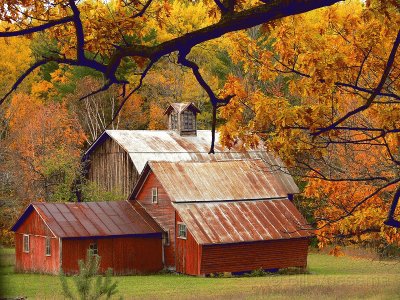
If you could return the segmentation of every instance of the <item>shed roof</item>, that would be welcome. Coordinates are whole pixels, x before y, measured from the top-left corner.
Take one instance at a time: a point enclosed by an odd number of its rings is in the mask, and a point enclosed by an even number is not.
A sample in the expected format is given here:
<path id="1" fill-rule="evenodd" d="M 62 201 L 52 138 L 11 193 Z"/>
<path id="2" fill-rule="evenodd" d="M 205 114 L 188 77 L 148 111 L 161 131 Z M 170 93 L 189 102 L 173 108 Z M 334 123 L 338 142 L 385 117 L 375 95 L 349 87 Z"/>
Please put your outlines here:
<path id="1" fill-rule="evenodd" d="M 85 153 L 85 157 L 88 157 L 93 150 L 107 138 L 111 138 L 123 148 L 129 155 L 138 172 L 141 173 L 148 161 L 169 161 L 173 162 L 184 161 L 201 161 L 246 159 L 257 158 L 262 158 L 267 165 L 275 172 L 275 176 L 280 178 L 280 181 L 284 184 L 288 194 L 295 194 L 300 192 L 281 160 L 272 153 L 267 151 L 262 145 L 255 150 L 241 151 L 234 149 L 224 149 L 218 144 L 219 134 L 216 135 L 216 141 L 215 154 L 208 154 L 211 143 L 211 131 L 207 130 L 197 130 L 197 136 L 182 136 L 173 131 L 139 130 L 107 130 L 101 136 Z"/>
<path id="2" fill-rule="evenodd" d="M 63 238 L 90 237 L 120 236 L 133 235 L 143 235 L 157 233 L 161 233 L 162 229 L 157 224 L 145 211 L 138 203 L 131 204 L 127 201 L 112 201 L 108 202 L 92 202 L 70 203 L 46 203 L 38 202 L 30 204 L 24 213 L 12 228 L 15 232 L 33 210 L 36 210 L 46 224 L 55 236 Z"/>
<path id="3" fill-rule="evenodd" d="M 192 235 L 199 244 L 210 244 L 250 242 L 265 240 L 290 239 L 293 238 L 307 238 L 314 235 L 309 226 L 290 200 L 285 199 L 283 200 L 269 200 L 247 201 L 223 202 L 193 203 L 175 203 L 173 204 L 182 220 L 186 225 Z"/>
<path id="4" fill-rule="evenodd" d="M 286 198 L 289 192 L 286 184 L 279 175 L 276 170 L 272 169 L 260 159 L 247 160 L 214 161 L 198 162 L 189 161 L 181 162 L 166 162 L 152 161 L 148 162 L 149 168 L 142 173 L 141 178 L 138 183 L 139 186 L 151 168 L 172 201 L 173 202 L 225 201 L 281 198 Z M 134 188 L 133 197 L 135 197 L 140 186 Z"/>

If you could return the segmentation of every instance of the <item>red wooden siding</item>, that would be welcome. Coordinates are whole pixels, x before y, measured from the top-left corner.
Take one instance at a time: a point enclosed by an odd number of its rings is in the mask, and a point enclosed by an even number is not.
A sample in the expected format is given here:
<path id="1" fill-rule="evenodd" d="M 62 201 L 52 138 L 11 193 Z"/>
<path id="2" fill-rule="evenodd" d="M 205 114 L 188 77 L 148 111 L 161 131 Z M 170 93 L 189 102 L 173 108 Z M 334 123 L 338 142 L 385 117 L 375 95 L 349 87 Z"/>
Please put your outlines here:
<path id="1" fill-rule="evenodd" d="M 29 215 L 24 221 L 18 228 L 16 231 L 18 233 L 28 234 L 32 234 L 44 236 L 49 236 L 54 237 L 54 236 L 43 220 L 39 215 L 35 209 L 33 209 L 31 213 Z"/>
<path id="2" fill-rule="evenodd" d="M 307 263 L 307 255 L 309 239 L 291 239 L 287 240 L 278 240 L 233 244 L 209 245 L 202 245 L 202 252 L 200 274 L 206 274 L 218 272 L 237 272 L 255 270 L 260 268 L 267 269 L 294 267 L 306 267 Z"/>
<path id="3" fill-rule="evenodd" d="M 59 271 L 60 262 L 59 259 L 59 240 L 56 238 L 51 238 L 51 255 L 46 257 L 45 247 L 45 243 L 46 237 L 37 235 L 29 235 L 29 239 L 30 249 L 29 253 L 23 252 L 23 233 L 15 233 L 15 240 L 16 262 L 15 269 L 19 272 L 28 272 L 50 273 L 57 274 Z"/>
<path id="4" fill-rule="evenodd" d="M 175 223 L 174 225 L 175 217 L 175 211 L 171 203 L 171 201 L 164 189 L 154 174 L 155 173 L 150 172 L 141 189 L 136 198 L 146 210 L 149 215 L 166 231 L 169 230 L 170 234 L 170 245 L 164 247 L 165 257 L 165 265 L 168 267 L 175 267 Z M 158 187 L 158 203 L 152 203 L 152 188 Z"/>
<path id="5" fill-rule="evenodd" d="M 25 221 L 19 227 L 15 233 L 16 263 L 16 271 L 25 272 L 25 271 L 49 273 L 58 273 L 60 264 L 59 259 L 59 241 L 54 236 L 37 212 L 33 209 Z M 30 252 L 28 253 L 23 252 L 23 234 L 29 234 Z M 46 237 L 51 237 L 51 256 L 45 256 L 45 243 Z"/>
<path id="6" fill-rule="evenodd" d="M 187 231 L 187 239 L 182 239 L 178 238 L 178 226 L 176 225 L 176 260 L 176 271 L 182 273 L 193 275 L 199 275 L 200 273 L 201 250 L 203 249 L 199 246 L 189 231 Z M 176 213 L 176 224 L 182 221 L 179 215 Z"/>
<path id="7" fill-rule="evenodd" d="M 162 260 L 162 240 L 159 238 L 149 238 L 121 237 L 117 238 L 97 239 L 98 250 L 98 254 L 101 258 L 100 271 L 104 272 L 109 268 L 113 268 L 114 274 L 150 273 L 159 271 L 163 269 Z M 78 260 L 85 258 L 90 244 L 97 240 L 87 239 L 62 239 L 62 267 L 65 273 L 76 273 L 79 269 L 78 264 Z"/>

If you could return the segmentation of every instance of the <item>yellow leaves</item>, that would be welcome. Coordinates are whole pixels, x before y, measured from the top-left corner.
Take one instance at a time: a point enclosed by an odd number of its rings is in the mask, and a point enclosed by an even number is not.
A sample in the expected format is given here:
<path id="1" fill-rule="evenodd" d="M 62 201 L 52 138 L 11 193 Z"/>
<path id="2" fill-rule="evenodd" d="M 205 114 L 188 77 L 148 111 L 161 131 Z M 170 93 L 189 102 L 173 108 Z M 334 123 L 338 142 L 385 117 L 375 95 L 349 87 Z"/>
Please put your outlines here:
<path id="1" fill-rule="evenodd" d="M 167 126 L 166 125 L 164 114 L 164 109 L 161 108 L 154 103 L 153 102 L 150 106 L 150 118 L 149 129 L 152 130 L 165 130 Z"/>
<path id="2" fill-rule="evenodd" d="M 33 97 L 38 98 L 46 98 L 48 93 L 54 88 L 53 84 L 50 82 L 43 80 L 32 85 L 31 93 Z"/>
<path id="3" fill-rule="evenodd" d="M 334 255 L 332 256 L 338 257 L 345 256 L 345 255 L 341 249 L 341 247 L 339 246 L 335 246 L 329 253 L 329 255 Z"/>

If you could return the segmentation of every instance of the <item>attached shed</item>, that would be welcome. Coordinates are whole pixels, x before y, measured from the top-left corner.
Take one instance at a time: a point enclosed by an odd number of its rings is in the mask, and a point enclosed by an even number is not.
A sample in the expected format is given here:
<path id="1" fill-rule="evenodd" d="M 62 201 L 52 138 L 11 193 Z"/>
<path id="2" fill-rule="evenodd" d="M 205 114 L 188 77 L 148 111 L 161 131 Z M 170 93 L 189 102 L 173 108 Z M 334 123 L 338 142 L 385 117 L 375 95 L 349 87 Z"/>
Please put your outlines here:
<path id="1" fill-rule="evenodd" d="M 197 275 L 219 272 L 236 272 L 249 271 L 260 268 L 269 269 L 292 267 L 305 267 L 307 263 L 307 255 L 309 242 L 312 232 L 305 220 L 287 197 L 292 194 L 293 186 L 260 159 L 240 160 L 197 162 L 167 162 L 149 161 L 131 195 L 132 203 L 139 202 L 166 233 L 165 256 L 166 265 L 186 274 Z"/>
<path id="2" fill-rule="evenodd" d="M 306 267 L 310 234 L 304 220 L 290 200 L 286 199 L 270 199 L 266 200 L 195 203 L 173 203 L 176 210 L 176 270 L 182 273 L 194 275 L 207 274 L 219 272 L 243 272 L 261 269 L 265 270 L 292 267 Z"/>
<path id="3" fill-rule="evenodd" d="M 143 209 L 140 205 L 131 204 L 126 201 L 113 202 L 61 203 L 31 203 L 12 228 L 15 233 L 16 253 L 16 270 L 22 272 L 36 272 L 57 274 L 61 267 L 65 273 L 76 273 L 78 269 L 78 260 L 86 258 L 88 248 L 101 257 L 100 271 L 103 272 L 112 267 L 115 274 L 127 274 L 156 272 L 163 268 L 162 255 L 162 230 Z"/>

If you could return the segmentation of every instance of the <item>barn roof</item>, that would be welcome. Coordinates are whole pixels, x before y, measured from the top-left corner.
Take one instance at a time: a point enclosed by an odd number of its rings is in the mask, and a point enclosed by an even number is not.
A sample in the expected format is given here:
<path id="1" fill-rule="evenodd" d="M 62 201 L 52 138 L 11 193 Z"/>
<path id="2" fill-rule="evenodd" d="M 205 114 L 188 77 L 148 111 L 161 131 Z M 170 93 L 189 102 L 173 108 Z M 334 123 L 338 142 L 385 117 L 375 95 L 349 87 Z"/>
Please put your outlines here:
<path id="1" fill-rule="evenodd" d="M 164 114 L 170 114 L 171 110 L 175 110 L 178 113 L 180 113 L 188 108 L 197 113 L 200 113 L 200 110 L 192 103 L 171 103 L 165 111 Z"/>
<path id="2" fill-rule="evenodd" d="M 70 203 L 45 203 L 39 202 L 30 204 L 24 213 L 11 229 L 15 232 L 33 210 L 36 210 L 45 223 L 54 234 L 55 236 L 63 238 L 92 237 L 118 236 L 135 235 L 144 235 L 158 233 L 163 231 L 157 224 L 144 210 L 138 203 L 131 204 L 127 201 L 111 201 L 109 202 L 92 202 Z"/>
<path id="3" fill-rule="evenodd" d="M 286 199 L 282 200 L 270 200 L 198 203 L 173 203 L 174 207 L 192 235 L 199 244 L 209 244 L 251 242 L 255 241 L 298 238 L 307 238 L 312 236 L 313 234 L 306 222 L 290 200 Z"/>
<path id="4" fill-rule="evenodd" d="M 166 162 L 152 161 L 148 162 L 149 167 L 142 173 L 137 185 L 134 189 L 131 199 L 133 199 L 139 191 L 142 181 L 146 178 L 149 171 L 151 169 L 167 193 L 172 202 L 222 201 L 282 198 L 286 198 L 291 189 L 287 187 L 287 181 L 284 181 L 277 171 L 271 168 L 260 159 L 247 160 L 216 161 L 196 162 L 191 161 L 181 162 Z"/>
<path id="5" fill-rule="evenodd" d="M 197 136 L 182 136 L 173 131 L 139 130 L 107 130 L 101 136 L 84 154 L 87 158 L 94 149 L 108 138 L 111 138 L 123 148 L 129 155 L 138 172 L 141 173 L 148 161 L 170 161 L 174 162 L 181 161 L 198 161 L 248 159 L 255 158 L 262 158 L 269 167 L 276 171 L 275 176 L 280 178 L 280 181 L 284 184 L 288 194 L 293 194 L 300 193 L 291 176 L 286 169 L 282 161 L 272 153 L 267 151 L 261 146 L 255 150 L 241 151 L 233 149 L 231 150 L 222 148 L 218 143 L 219 135 L 216 136 L 216 141 L 215 154 L 208 154 L 211 142 L 211 132 L 208 130 L 197 130 Z"/>

